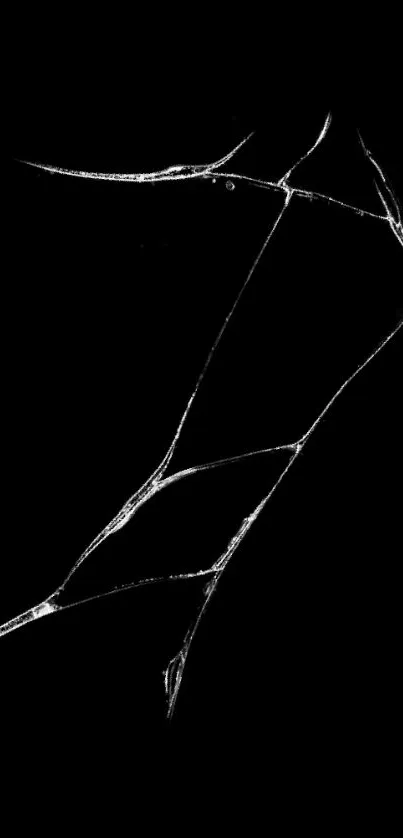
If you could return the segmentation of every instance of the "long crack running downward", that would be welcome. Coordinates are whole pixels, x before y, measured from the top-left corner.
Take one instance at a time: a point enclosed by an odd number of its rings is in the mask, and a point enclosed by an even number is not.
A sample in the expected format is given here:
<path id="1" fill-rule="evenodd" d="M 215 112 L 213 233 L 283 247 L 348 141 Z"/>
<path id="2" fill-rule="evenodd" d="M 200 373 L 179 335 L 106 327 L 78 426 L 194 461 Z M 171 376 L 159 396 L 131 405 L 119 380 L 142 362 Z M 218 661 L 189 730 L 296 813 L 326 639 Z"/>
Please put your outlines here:
<path id="1" fill-rule="evenodd" d="M 212 163 L 193 165 L 173 165 L 159 171 L 133 174 L 103 173 L 73 170 L 26 160 L 20 162 L 47 172 L 71 177 L 139 184 L 181 181 L 200 178 L 211 179 L 214 183 L 220 178 L 224 178 L 228 189 L 233 190 L 238 180 L 253 187 L 283 194 L 284 200 L 281 209 L 266 236 L 252 264 L 240 291 L 226 317 L 209 353 L 178 424 L 173 440 L 159 466 L 143 485 L 129 498 L 116 515 L 98 534 L 79 557 L 61 584 L 42 602 L 0 626 L 0 636 L 5 635 L 43 616 L 126 590 L 168 580 L 172 581 L 207 576 L 208 582 L 203 589 L 204 597 L 193 624 L 189 627 L 180 650 L 172 657 L 163 673 L 167 700 L 167 717 L 171 718 L 175 707 L 190 647 L 200 622 L 227 566 L 242 540 L 267 504 L 325 415 L 345 389 L 397 333 L 403 325 L 403 320 L 398 321 L 394 328 L 351 373 L 326 404 L 309 428 L 297 439 L 281 445 L 190 467 L 168 477 L 164 476 L 174 453 L 188 414 L 228 325 L 270 242 L 289 207 L 292 200 L 304 199 L 335 204 L 362 217 L 371 217 L 388 224 L 399 243 L 403 247 L 403 226 L 398 202 L 380 166 L 359 135 L 363 153 L 374 169 L 376 191 L 385 212 L 374 213 L 318 192 L 292 187 L 290 180 L 300 164 L 313 154 L 326 138 L 333 121 L 329 112 L 319 134 L 312 146 L 275 182 L 260 179 L 222 169 L 234 159 L 238 151 L 250 140 L 254 133 L 250 133 L 227 154 Z M 111 535 L 124 527 L 133 517 L 139 508 L 160 491 L 177 481 L 187 479 L 202 471 L 218 469 L 237 461 L 241 461 L 262 453 L 272 453 L 282 451 L 289 453 L 288 462 L 272 488 L 243 521 L 223 552 L 210 567 L 196 572 L 144 578 L 68 604 L 60 604 L 59 599 L 72 577 L 85 560 Z"/>

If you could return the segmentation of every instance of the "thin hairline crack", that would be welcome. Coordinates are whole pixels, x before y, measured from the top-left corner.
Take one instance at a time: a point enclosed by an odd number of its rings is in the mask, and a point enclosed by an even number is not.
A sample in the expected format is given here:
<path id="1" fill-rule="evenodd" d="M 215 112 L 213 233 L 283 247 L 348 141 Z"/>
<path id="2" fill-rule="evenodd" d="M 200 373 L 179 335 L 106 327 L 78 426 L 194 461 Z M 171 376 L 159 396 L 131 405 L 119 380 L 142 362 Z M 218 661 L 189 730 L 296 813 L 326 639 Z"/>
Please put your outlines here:
<path id="1" fill-rule="evenodd" d="M 180 650 L 169 662 L 163 673 L 168 706 L 167 717 L 172 718 L 190 646 L 203 615 L 232 556 L 272 496 L 321 420 L 344 390 L 398 332 L 403 325 L 402 319 L 393 330 L 340 386 L 307 431 L 297 440 L 289 443 L 191 467 L 178 472 L 166 478 L 164 475 L 172 458 L 183 427 L 195 398 L 225 331 L 269 243 L 294 196 L 337 204 L 360 215 L 387 221 L 398 241 L 403 247 L 403 232 L 400 211 L 397 200 L 380 167 L 364 144 L 360 134 L 359 138 L 364 152 L 376 170 L 380 179 L 375 185 L 386 214 L 375 214 L 319 193 L 295 188 L 289 185 L 289 178 L 299 165 L 314 152 L 327 135 L 332 121 L 330 112 L 317 138 L 309 150 L 276 182 L 266 181 L 240 174 L 219 171 L 256 132 L 251 132 L 227 154 L 212 163 L 203 165 L 175 165 L 156 172 L 129 174 L 112 174 L 72 170 L 24 160 L 18 161 L 50 173 L 90 179 L 137 183 L 184 180 L 192 178 L 223 178 L 243 181 L 255 187 L 284 193 L 284 204 L 268 233 L 226 318 L 209 353 L 184 411 L 169 449 L 158 467 L 145 482 L 126 502 L 117 514 L 93 540 L 77 560 L 61 584 L 44 601 L 0 626 L 0 636 L 7 634 L 24 625 L 49 614 L 135 588 L 169 581 L 173 582 L 205 576 L 211 577 L 204 590 L 204 598 L 192 626 L 188 630 Z M 115 587 L 107 592 L 88 597 L 66 605 L 58 605 L 58 599 L 71 578 L 88 556 L 97 549 L 104 540 L 125 526 L 141 506 L 158 492 L 176 482 L 204 470 L 217 468 L 261 454 L 270 454 L 278 451 L 289 451 L 290 459 L 272 488 L 251 513 L 245 518 L 221 555 L 209 568 L 193 572 L 146 578 Z"/>

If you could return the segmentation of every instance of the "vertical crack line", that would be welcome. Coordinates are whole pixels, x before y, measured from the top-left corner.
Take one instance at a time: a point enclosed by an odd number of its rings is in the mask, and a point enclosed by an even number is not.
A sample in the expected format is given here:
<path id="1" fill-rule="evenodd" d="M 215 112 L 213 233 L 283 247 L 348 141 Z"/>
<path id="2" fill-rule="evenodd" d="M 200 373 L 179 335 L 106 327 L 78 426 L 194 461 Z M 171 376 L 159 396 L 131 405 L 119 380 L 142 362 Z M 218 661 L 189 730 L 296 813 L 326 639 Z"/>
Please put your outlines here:
<path id="1" fill-rule="evenodd" d="M 292 173 L 298 166 L 312 154 L 317 147 L 323 140 L 327 134 L 332 120 L 331 112 L 329 112 L 326 118 L 323 126 L 314 144 L 310 148 L 303 156 L 299 158 L 297 162 L 278 180 L 277 185 L 281 186 L 285 184 Z"/>
<path id="2" fill-rule="evenodd" d="M 374 180 L 375 187 L 386 212 L 386 216 L 392 231 L 401 245 L 403 247 L 403 227 L 398 200 L 389 184 L 385 175 L 380 166 L 364 142 L 359 130 L 357 129 L 359 140 L 366 156 L 376 170 L 381 179 L 381 186 Z"/>
<path id="3" fill-rule="evenodd" d="M 293 456 L 269 492 L 260 502 L 249 516 L 244 519 L 236 534 L 230 541 L 226 549 L 219 559 L 214 563 L 210 569 L 214 576 L 205 589 L 205 599 L 202 603 L 194 623 L 187 633 L 179 653 L 170 660 L 167 667 L 163 672 L 165 686 L 168 705 L 167 714 L 167 720 L 172 719 L 182 680 L 185 667 L 191 644 L 193 640 L 202 618 L 205 613 L 213 595 L 224 572 L 235 552 L 291 467 L 299 452 L 296 450 Z M 174 671 L 175 678 L 170 674 Z"/>

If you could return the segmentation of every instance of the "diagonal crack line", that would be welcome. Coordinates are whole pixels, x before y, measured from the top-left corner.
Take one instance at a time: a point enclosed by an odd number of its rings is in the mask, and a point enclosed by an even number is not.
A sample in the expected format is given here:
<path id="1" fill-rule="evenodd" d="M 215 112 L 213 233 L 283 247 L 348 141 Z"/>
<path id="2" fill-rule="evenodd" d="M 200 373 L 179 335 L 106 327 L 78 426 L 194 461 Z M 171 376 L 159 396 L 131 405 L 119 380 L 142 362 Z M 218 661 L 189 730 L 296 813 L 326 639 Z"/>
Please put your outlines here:
<path id="1" fill-rule="evenodd" d="M 344 390 L 355 378 L 376 356 L 399 331 L 403 326 L 402 319 L 395 328 L 348 378 L 332 397 L 309 429 L 294 445 L 294 454 L 270 491 L 260 502 L 251 514 L 243 520 L 242 525 L 229 543 L 226 550 L 210 569 L 214 573 L 214 577 L 207 589 L 206 597 L 200 608 L 194 623 L 187 633 L 180 651 L 170 660 L 166 669 L 163 673 L 167 700 L 167 719 L 172 720 L 191 644 L 201 620 L 215 591 L 223 573 L 228 565 L 235 552 L 256 520 L 270 500 L 303 448 L 307 441 L 336 400 Z"/>
<path id="2" fill-rule="evenodd" d="M 52 607 L 74 574 L 89 555 L 102 544 L 105 539 L 125 526 L 139 508 L 157 492 L 160 488 L 161 479 L 171 460 L 183 427 L 193 402 L 203 380 L 217 348 L 246 288 L 255 272 L 256 268 L 290 201 L 291 195 L 287 194 L 284 204 L 263 243 L 247 275 L 246 279 L 231 308 L 225 320 L 209 353 L 180 421 L 173 440 L 165 456 L 158 467 L 146 482 L 133 494 L 116 515 L 93 540 L 76 561 L 62 582 L 39 607 L 46 603 L 52 603 Z M 18 617 L 0 626 L 0 636 L 9 632 L 33 620 L 33 608 Z"/>
<path id="3" fill-rule="evenodd" d="M 209 367 L 218 346 L 246 288 L 249 283 L 256 268 L 289 202 L 289 197 L 285 202 L 279 214 L 254 261 L 245 281 L 232 306 L 209 353 L 180 421 L 173 440 L 167 452 L 160 465 L 146 482 L 124 505 L 115 517 L 86 549 L 76 562 L 58 590 L 58 594 L 62 591 L 69 580 L 89 554 L 93 552 L 108 536 L 120 529 L 129 521 L 141 505 L 158 491 L 159 482 L 167 468 L 172 458 L 182 430 L 194 400 Z"/>
<path id="4" fill-rule="evenodd" d="M 364 144 L 360 134 L 360 141 L 366 155 L 377 171 L 382 183 L 375 185 L 387 215 L 377 215 L 319 193 L 295 188 L 288 185 L 287 180 L 298 165 L 311 155 L 327 134 L 331 123 L 331 114 L 329 113 L 315 143 L 288 171 L 277 183 L 239 174 L 227 174 L 219 171 L 252 136 L 253 131 L 227 154 L 209 165 L 177 165 L 155 172 L 131 174 L 109 174 L 66 169 L 28 161 L 18 161 L 50 173 L 101 180 L 110 180 L 133 183 L 183 180 L 191 178 L 216 178 L 221 177 L 237 179 L 255 187 L 285 192 L 284 205 L 266 238 L 226 319 L 212 347 L 179 423 L 174 439 L 159 466 L 143 485 L 129 499 L 113 519 L 95 538 L 73 566 L 60 586 L 44 601 L 0 626 L 0 636 L 48 614 L 138 587 L 169 581 L 178 581 L 207 575 L 213 577 L 205 588 L 205 598 L 193 625 L 188 631 L 180 651 L 169 663 L 164 675 L 168 704 L 168 718 L 172 717 L 191 643 L 201 619 L 224 571 L 241 542 L 274 493 L 313 432 L 345 388 L 359 374 L 396 334 L 403 324 L 402 320 L 393 330 L 339 388 L 305 434 L 294 443 L 195 466 L 164 479 L 164 474 L 173 455 L 176 445 L 192 404 L 227 326 L 268 244 L 293 196 L 335 203 L 362 216 L 370 216 L 388 222 L 399 243 L 403 245 L 403 231 L 398 203 L 380 167 Z M 125 526 L 139 508 L 157 492 L 178 480 L 197 472 L 222 466 L 261 453 L 268 453 L 277 450 L 288 450 L 293 454 L 273 487 L 248 517 L 244 518 L 239 529 L 217 561 L 208 569 L 195 572 L 143 579 L 116 587 L 109 591 L 63 606 L 57 605 L 57 599 L 71 577 L 82 563 L 107 537 Z"/>
<path id="5" fill-rule="evenodd" d="M 322 419 L 327 413 L 338 398 L 345 389 L 359 374 L 378 354 L 385 346 L 399 331 L 403 326 L 403 320 L 400 320 L 394 329 L 390 332 L 386 338 L 381 341 L 375 349 L 356 369 L 343 383 L 332 397 L 307 431 L 299 440 L 300 446 L 304 445 Z"/>

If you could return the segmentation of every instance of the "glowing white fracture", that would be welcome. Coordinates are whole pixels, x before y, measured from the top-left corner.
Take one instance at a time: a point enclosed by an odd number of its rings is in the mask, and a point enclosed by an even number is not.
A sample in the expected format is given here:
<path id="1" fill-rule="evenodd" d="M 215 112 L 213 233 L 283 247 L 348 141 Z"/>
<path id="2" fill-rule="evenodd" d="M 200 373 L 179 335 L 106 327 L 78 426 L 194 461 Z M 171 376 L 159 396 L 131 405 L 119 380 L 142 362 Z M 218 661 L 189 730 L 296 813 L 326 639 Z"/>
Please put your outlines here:
<path id="1" fill-rule="evenodd" d="M 161 581 L 186 579 L 209 574 L 210 580 L 205 589 L 205 597 L 195 621 L 187 633 L 180 652 L 172 658 L 163 674 L 168 702 L 168 717 L 172 716 L 177 698 L 190 645 L 202 617 L 224 571 L 233 554 L 256 519 L 268 502 L 316 427 L 345 388 L 394 336 L 403 325 L 403 320 L 347 379 L 328 402 L 306 433 L 295 442 L 191 467 L 164 479 L 164 474 L 173 455 L 176 445 L 194 399 L 230 320 L 292 197 L 315 199 L 338 204 L 357 213 L 387 221 L 399 242 L 403 246 L 403 234 L 401 218 L 397 201 L 380 168 L 360 138 L 363 150 L 381 177 L 382 189 L 375 185 L 387 215 L 377 215 L 334 199 L 330 196 L 291 187 L 287 181 L 301 162 L 310 156 L 327 135 L 331 124 L 330 112 L 319 134 L 312 146 L 277 182 L 266 181 L 240 174 L 219 171 L 254 134 L 253 131 L 227 154 L 212 163 L 203 165 L 175 165 L 155 172 L 131 174 L 101 173 L 67 169 L 29 161 L 18 161 L 50 173 L 74 177 L 132 183 L 146 183 L 211 177 L 245 181 L 252 186 L 284 192 L 284 205 L 265 239 L 240 291 L 226 318 L 209 354 L 185 409 L 172 442 L 160 465 L 148 479 L 128 500 L 117 514 L 96 537 L 77 560 L 59 587 L 44 601 L 0 626 L 0 637 L 43 616 L 132 588 Z M 155 494 L 175 482 L 203 470 L 214 468 L 253 456 L 278 451 L 290 451 L 290 460 L 270 492 L 244 520 L 224 552 L 210 568 L 193 573 L 154 577 L 119 586 L 106 593 L 87 598 L 61 607 L 57 601 L 72 576 L 87 557 L 108 537 L 126 525 L 140 507 Z"/>

